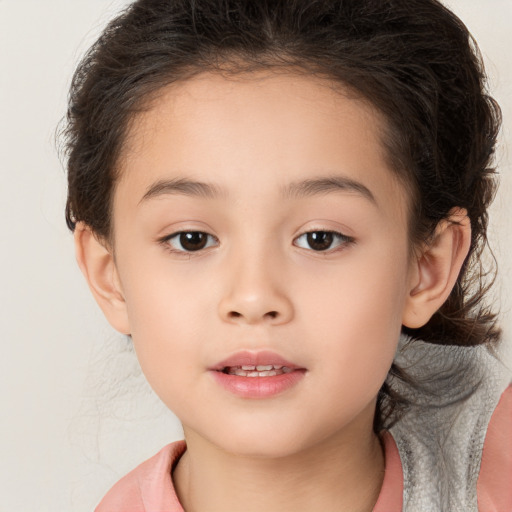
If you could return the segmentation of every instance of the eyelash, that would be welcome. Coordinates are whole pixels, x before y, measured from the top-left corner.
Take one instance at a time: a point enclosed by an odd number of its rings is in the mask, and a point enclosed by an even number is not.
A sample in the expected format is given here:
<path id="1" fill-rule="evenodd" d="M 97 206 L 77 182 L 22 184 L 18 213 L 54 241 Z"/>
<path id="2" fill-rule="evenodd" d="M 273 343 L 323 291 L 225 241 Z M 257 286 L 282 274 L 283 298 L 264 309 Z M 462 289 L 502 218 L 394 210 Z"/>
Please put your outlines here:
<path id="1" fill-rule="evenodd" d="M 185 255 L 185 254 L 190 255 L 197 253 L 212 246 L 207 240 L 206 245 L 196 250 L 187 250 L 184 248 L 180 239 L 182 235 L 205 235 L 218 242 L 218 239 L 212 235 L 208 233 L 200 231 L 179 231 L 166 236 L 158 240 L 169 251 L 174 254 Z M 333 250 L 331 246 L 324 250 L 317 250 L 310 248 L 313 252 L 330 254 L 342 250 L 354 242 L 354 238 L 348 236 L 338 232 L 330 230 L 325 230 L 318 229 L 305 232 L 294 239 L 294 242 L 304 237 L 308 238 L 311 235 L 321 233 L 324 235 L 330 235 L 335 240 L 337 239 L 339 243 Z M 183 249 L 176 249 L 172 244 L 172 240 L 178 240 L 179 243 Z M 297 246 L 305 249 L 309 249 L 305 247 Z"/>

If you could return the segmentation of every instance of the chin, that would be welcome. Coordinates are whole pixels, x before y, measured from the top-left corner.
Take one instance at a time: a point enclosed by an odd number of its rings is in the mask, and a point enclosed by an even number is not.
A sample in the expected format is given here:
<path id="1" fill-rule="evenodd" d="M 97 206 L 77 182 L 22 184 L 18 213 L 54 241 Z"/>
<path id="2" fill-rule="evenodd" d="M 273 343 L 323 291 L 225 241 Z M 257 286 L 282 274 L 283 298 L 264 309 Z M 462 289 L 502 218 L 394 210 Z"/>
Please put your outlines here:
<path id="1" fill-rule="evenodd" d="M 267 459 L 275 459 L 289 457 L 305 451 L 311 448 L 322 440 L 324 436 L 318 433 L 306 431 L 302 422 L 293 426 L 284 422 L 273 422 L 269 423 L 263 422 L 257 424 L 253 420 L 249 426 L 246 420 L 235 425 L 224 426 L 216 432 L 209 432 L 206 438 L 223 451 L 239 457 Z"/>

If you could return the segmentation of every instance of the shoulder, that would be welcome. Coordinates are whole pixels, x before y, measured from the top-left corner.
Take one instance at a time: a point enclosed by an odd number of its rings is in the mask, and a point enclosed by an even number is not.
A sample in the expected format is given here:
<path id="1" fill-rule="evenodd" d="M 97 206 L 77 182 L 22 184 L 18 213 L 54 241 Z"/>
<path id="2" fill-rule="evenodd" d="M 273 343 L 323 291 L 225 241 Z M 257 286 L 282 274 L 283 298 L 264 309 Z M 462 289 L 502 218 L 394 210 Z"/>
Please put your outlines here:
<path id="1" fill-rule="evenodd" d="M 508 512 L 512 510 L 512 383 L 501 394 L 497 405 L 493 411 L 485 434 L 478 477 L 476 493 L 478 510 L 484 512 Z M 395 441 L 390 432 L 382 432 L 382 438 L 385 451 L 386 465 L 383 484 L 379 498 L 373 512 L 386 512 L 390 510 L 415 510 L 407 506 L 407 499 L 404 507 L 403 496 L 404 490 L 406 495 L 411 494 L 411 489 L 404 489 L 403 470 L 402 461 Z M 403 454 L 406 465 L 411 454 Z M 472 456 L 478 460 L 478 452 Z"/>
<path id="2" fill-rule="evenodd" d="M 183 512 L 175 492 L 171 476 L 172 469 L 186 449 L 186 443 L 182 440 L 167 445 L 155 455 L 138 466 L 115 484 L 108 492 L 96 508 L 94 512 Z"/>
<path id="3" fill-rule="evenodd" d="M 480 472 L 477 485 L 478 501 L 479 509 L 488 512 L 499 512 L 512 510 L 512 387 L 510 384 L 501 396 L 497 406 L 494 411 L 488 426 L 482 453 Z"/>
<path id="4" fill-rule="evenodd" d="M 380 435 L 385 457 L 385 470 L 381 490 L 377 502 L 372 512 L 378 512 L 401 511 L 403 504 L 403 470 L 397 446 L 392 436 L 389 431 L 383 431 Z"/>
<path id="5" fill-rule="evenodd" d="M 410 406 L 400 420 L 390 430 L 399 452 L 403 475 L 403 512 L 419 510 L 449 510 L 455 512 L 479 509 L 488 512 L 510 512 L 512 506 L 501 505 L 508 496 L 502 492 L 504 482 L 512 482 L 510 467 L 512 459 L 512 448 L 510 438 L 512 434 L 512 409 L 510 388 L 511 372 L 503 363 L 483 346 L 473 347 L 439 346 L 416 341 L 403 346 L 396 359 L 398 363 L 413 379 L 413 384 L 394 382 L 396 391 L 410 402 Z M 500 480 L 493 476 L 500 473 Z M 496 503 L 494 509 L 489 503 Z"/>

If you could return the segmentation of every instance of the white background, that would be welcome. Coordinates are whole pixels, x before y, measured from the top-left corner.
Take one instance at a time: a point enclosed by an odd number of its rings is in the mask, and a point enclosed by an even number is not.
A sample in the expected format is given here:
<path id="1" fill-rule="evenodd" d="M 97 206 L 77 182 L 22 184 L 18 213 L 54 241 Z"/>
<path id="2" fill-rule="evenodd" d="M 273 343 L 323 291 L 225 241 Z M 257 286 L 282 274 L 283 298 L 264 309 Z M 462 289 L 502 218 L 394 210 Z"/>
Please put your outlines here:
<path id="1" fill-rule="evenodd" d="M 109 18 L 126 2 L 99 0 L 0 0 L 0 273 L 0 324 L 2 334 L 0 364 L 0 507 L 2 511 L 90 512 L 107 489 L 122 475 L 169 442 L 182 437 L 179 425 L 148 389 L 123 338 L 113 332 L 100 315 L 75 264 L 72 239 L 64 223 L 65 175 L 55 147 L 54 132 L 65 111 L 67 90 L 73 68 Z M 512 337 L 511 295 L 512 285 L 512 175 L 510 150 L 512 119 L 512 30 L 512 0 L 450 0 L 446 1 L 463 20 L 478 40 L 486 61 L 492 92 L 503 108 L 504 124 L 498 157 L 503 186 L 492 210 L 491 238 L 500 263 L 500 285 L 505 339 Z"/>

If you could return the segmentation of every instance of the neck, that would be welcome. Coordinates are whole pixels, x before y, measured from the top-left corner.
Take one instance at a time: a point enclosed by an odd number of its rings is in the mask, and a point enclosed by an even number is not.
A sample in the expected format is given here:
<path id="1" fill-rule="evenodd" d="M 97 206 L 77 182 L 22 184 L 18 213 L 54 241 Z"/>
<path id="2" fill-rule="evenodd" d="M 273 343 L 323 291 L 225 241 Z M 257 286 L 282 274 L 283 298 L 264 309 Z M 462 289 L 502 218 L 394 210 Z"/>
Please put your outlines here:
<path id="1" fill-rule="evenodd" d="M 222 510 L 240 510 L 242 503 L 244 512 L 292 512 L 319 510 L 326 512 L 345 510 L 356 512 L 371 512 L 378 498 L 384 474 L 384 456 L 378 437 L 373 432 L 369 421 L 369 428 L 361 429 L 361 424 L 349 427 L 325 440 L 296 453 L 277 458 L 256 458 L 227 453 L 195 433 L 185 430 L 187 449 L 175 469 L 173 478 L 178 498 L 187 512 L 210 512 Z"/>

